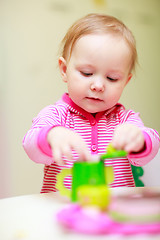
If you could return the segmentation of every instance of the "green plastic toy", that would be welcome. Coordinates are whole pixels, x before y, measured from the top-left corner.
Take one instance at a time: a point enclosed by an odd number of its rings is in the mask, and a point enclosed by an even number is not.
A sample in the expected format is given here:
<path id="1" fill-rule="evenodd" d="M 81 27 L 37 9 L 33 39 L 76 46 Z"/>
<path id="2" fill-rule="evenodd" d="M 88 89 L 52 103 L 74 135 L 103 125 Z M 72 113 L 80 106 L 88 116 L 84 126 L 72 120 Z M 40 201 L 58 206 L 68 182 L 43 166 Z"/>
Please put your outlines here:
<path id="1" fill-rule="evenodd" d="M 75 162 L 72 169 L 64 169 L 57 175 L 57 179 L 56 188 L 60 190 L 61 194 L 72 198 L 73 202 L 77 200 L 77 190 L 79 186 L 84 185 L 90 185 L 99 186 L 105 184 L 109 184 L 113 182 L 114 176 L 113 170 L 111 166 L 105 167 L 104 166 L 104 160 L 108 158 L 115 158 L 126 157 L 128 153 L 126 151 L 122 150 L 118 150 L 113 147 L 110 143 L 105 151 L 107 152 L 99 157 L 99 161 L 95 162 L 85 162 L 81 161 Z M 138 178 L 143 175 L 143 171 L 142 167 L 138 167 L 131 165 L 133 176 L 135 182 L 135 186 L 138 187 L 144 187 L 144 183 Z M 64 178 L 69 175 L 72 175 L 72 191 L 70 191 L 63 185 Z"/>
<path id="2" fill-rule="evenodd" d="M 100 156 L 100 160 L 104 160 L 108 158 L 114 158 L 125 157 L 127 156 L 127 152 L 123 150 L 117 150 L 111 145 L 113 144 L 109 144 L 106 150 L 107 150 L 107 153 L 104 154 Z"/>
<path id="3" fill-rule="evenodd" d="M 104 153 L 106 154 L 100 156 L 101 161 L 102 160 L 105 160 L 107 158 L 112 158 L 125 157 L 127 156 L 127 152 L 123 150 L 117 150 L 114 148 L 113 148 L 112 144 L 109 144 L 107 148 L 107 153 Z M 144 184 L 141 179 L 139 179 L 142 175 L 143 177 L 144 171 L 142 167 L 139 167 L 131 165 L 132 172 L 135 183 L 135 186 L 138 187 L 144 187 Z"/>
<path id="4" fill-rule="evenodd" d="M 139 179 L 142 175 L 143 177 L 144 171 L 142 167 L 139 167 L 131 165 L 133 175 L 135 183 L 135 186 L 138 187 L 144 187 L 144 184 L 141 179 Z"/>

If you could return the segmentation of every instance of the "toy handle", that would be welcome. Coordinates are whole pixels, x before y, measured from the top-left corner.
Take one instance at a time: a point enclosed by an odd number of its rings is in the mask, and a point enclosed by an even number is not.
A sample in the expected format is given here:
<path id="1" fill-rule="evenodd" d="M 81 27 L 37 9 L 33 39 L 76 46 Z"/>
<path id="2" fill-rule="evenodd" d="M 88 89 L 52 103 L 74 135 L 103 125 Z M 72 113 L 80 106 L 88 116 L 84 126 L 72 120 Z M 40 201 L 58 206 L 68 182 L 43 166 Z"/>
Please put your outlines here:
<path id="1" fill-rule="evenodd" d="M 68 196 L 70 199 L 71 195 L 71 191 L 65 187 L 64 182 L 64 178 L 69 175 L 72 175 L 72 169 L 62 169 L 62 170 L 61 172 L 57 174 L 57 181 L 56 185 L 57 191 L 58 189 L 62 196 L 63 195 Z"/>
<path id="2" fill-rule="evenodd" d="M 106 166 L 105 169 L 105 177 L 107 185 L 112 183 L 114 179 L 114 174 L 113 167 L 111 166 Z"/>

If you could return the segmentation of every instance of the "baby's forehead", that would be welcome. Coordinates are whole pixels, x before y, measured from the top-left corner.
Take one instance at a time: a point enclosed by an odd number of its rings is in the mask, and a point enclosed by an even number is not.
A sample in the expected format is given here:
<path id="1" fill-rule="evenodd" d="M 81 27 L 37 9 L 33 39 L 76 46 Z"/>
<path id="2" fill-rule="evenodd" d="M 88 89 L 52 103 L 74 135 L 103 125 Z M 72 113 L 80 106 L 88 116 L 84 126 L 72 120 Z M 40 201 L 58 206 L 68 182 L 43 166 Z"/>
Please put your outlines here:
<path id="1" fill-rule="evenodd" d="M 92 66 L 99 66 L 99 63 L 101 63 L 101 69 L 103 65 L 103 71 L 105 67 L 110 68 L 115 68 L 116 70 L 116 65 L 121 66 L 123 62 L 126 65 L 121 68 L 125 69 L 124 68 L 128 70 L 128 66 L 131 71 L 133 64 L 133 54 L 131 49 L 127 42 L 126 43 L 125 39 L 117 35 L 113 34 L 108 34 L 104 33 L 98 34 L 93 33 L 95 34 L 87 34 L 82 36 L 76 40 L 70 49 L 67 54 L 67 62 L 71 61 L 74 65 L 78 66 L 83 64 L 81 63 L 91 64 L 92 62 Z"/>
<path id="2" fill-rule="evenodd" d="M 98 40 L 100 39 L 106 41 L 106 39 L 111 38 L 115 41 L 124 41 L 127 45 L 127 41 L 126 40 L 122 35 L 118 34 L 110 33 L 100 32 L 97 34 L 98 33 L 93 33 L 87 34 L 77 37 L 75 41 L 71 43 L 70 44 L 70 51 L 73 51 L 73 48 L 80 42 L 89 43 L 86 41 L 91 41 L 91 44 L 94 40 L 95 42 L 96 40 L 98 45 Z"/>
<path id="3" fill-rule="evenodd" d="M 125 47 L 130 54 L 131 54 L 131 50 L 130 47 L 124 38 L 113 34 L 107 34 L 104 33 L 100 34 L 90 34 L 84 35 L 79 38 L 70 46 L 70 50 L 68 53 L 71 55 L 76 52 L 81 52 L 79 51 L 84 50 L 87 52 L 91 51 L 96 51 L 100 52 L 102 48 L 103 50 L 108 49 L 108 47 L 112 48 L 113 50 L 116 49 L 123 47 L 121 46 L 125 46 Z"/>

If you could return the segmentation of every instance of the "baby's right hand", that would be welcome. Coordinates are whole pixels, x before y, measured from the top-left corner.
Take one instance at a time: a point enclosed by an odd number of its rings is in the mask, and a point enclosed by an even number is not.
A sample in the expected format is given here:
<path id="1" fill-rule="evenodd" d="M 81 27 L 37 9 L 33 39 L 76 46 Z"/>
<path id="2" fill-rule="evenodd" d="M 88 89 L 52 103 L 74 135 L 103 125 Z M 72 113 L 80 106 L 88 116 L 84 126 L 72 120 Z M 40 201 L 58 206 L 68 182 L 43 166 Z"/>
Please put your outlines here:
<path id="1" fill-rule="evenodd" d="M 50 130 L 47 137 L 48 142 L 51 147 L 54 158 L 54 161 L 58 164 L 63 165 L 64 163 L 62 157 L 63 156 L 65 156 L 68 160 L 72 160 L 73 158 L 72 154 L 72 150 L 75 150 L 76 152 L 79 156 L 79 158 L 85 161 L 90 161 L 91 159 L 91 155 L 88 150 L 86 145 L 82 138 L 76 133 L 75 132 L 64 127 L 58 126 L 59 127 L 55 127 Z"/>

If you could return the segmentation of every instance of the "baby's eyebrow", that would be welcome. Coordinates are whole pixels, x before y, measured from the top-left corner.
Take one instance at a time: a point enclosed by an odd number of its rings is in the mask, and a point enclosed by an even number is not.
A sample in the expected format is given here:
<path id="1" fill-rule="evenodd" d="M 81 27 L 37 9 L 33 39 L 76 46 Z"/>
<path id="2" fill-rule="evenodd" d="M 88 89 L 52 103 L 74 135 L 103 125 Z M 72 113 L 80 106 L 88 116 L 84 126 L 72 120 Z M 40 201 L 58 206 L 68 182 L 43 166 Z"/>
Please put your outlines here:
<path id="1" fill-rule="evenodd" d="M 90 65 L 83 65 L 85 64 L 81 65 L 82 64 L 78 65 L 75 67 L 79 70 L 84 71 L 92 71 L 93 72 L 95 68 L 94 66 Z"/>
<path id="2" fill-rule="evenodd" d="M 118 77 L 122 77 L 124 73 L 118 70 L 113 70 L 115 71 L 108 71 L 108 75 L 112 75 Z"/>
<path id="3" fill-rule="evenodd" d="M 83 63 L 78 63 L 77 66 L 82 67 L 84 67 L 93 68 L 94 66 L 90 64 L 86 63 L 87 64 Z"/>

